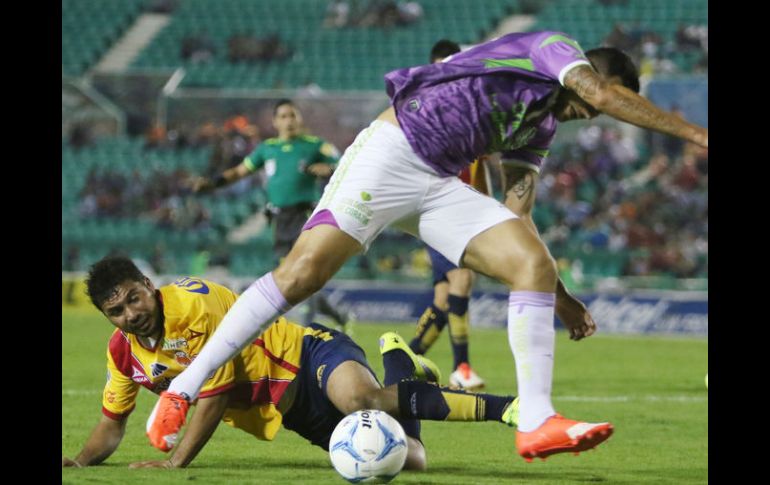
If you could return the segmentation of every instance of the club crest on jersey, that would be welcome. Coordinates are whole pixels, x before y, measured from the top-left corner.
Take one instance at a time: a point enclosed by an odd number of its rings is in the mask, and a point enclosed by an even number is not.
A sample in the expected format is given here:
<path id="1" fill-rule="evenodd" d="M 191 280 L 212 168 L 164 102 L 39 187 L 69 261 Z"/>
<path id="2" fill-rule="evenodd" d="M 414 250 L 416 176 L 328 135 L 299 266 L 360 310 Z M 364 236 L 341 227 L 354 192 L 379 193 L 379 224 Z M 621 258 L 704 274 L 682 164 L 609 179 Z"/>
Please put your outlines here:
<path id="1" fill-rule="evenodd" d="M 319 388 L 322 388 L 322 383 L 323 375 L 326 365 L 327 364 L 320 365 L 317 369 L 316 375 Z"/>
<path id="2" fill-rule="evenodd" d="M 175 339 L 164 339 L 163 343 L 162 350 L 176 350 L 187 346 L 187 340 L 184 338 L 179 338 Z"/>
<path id="3" fill-rule="evenodd" d="M 165 372 L 168 368 L 166 365 L 156 362 L 151 365 L 151 373 L 153 378 L 155 378 L 159 376 Z"/>
<path id="4" fill-rule="evenodd" d="M 208 286 L 201 280 L 197 278 L 183 277 L 177 279 L 173 284 L 178 287 L 182 288 L 189 292 L 203 294 L 208 294 L 210 290 Z"/>
<path id="5" fill-rule="evenodd" d="M 189 366 L 193 359 L 186 353 L 182 351 L 176 351 L 175 354 L 175 359 L 180 365 L 185 366 Z"/>
<path id="6" fill-rule="evenodd" d="M 188 329 L 189 335 L 187 339 L 188 342 L 193 340 L 204 335 L 204 333 L 202 332 L 195 331 L 191 329 Z"/>
<path id="7" fill-rule="evenodd" d="M 139 370 L 136 366 L 132 366 L 133 374 L 131 378 L 134 382 L 139 383 L 149 382 L 150 380 L 140 368 Z"/>

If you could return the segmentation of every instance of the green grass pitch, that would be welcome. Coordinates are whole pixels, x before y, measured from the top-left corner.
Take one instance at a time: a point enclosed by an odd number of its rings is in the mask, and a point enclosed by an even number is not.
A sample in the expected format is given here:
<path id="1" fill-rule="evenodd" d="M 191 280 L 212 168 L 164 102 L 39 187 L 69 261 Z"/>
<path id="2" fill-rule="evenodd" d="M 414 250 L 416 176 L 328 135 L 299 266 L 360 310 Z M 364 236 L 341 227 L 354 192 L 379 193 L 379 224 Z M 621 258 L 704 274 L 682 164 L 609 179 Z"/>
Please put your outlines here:
<path id="1" fill-rule="evenodd" d="M 703 382 L 708 366 L 708 342 L 703 339 L 597 335 L 580 342 L 571 342 L 562 331 L 558 331 L 553 392 L 555 408 L 565 416 L 591 421 L 610 420 L 615 426 L 615 435 L 596 450 L 576 456 L 565 454 L 528 464 L 515 453 L 513 429 L 497 423 L 462 423 L 422 422 L 422 434 L 429 461 L 427 472 L 402 472 L 392 483 L 435 484 L 574 484 L 593 482 L 612 484 L 665 483 L 708 483 L 708 392 Z M 121 445 L 103 465 L 82 469 L 63 469 L 62 483 L 164 484 L 168 483 L 323 484 L 347 483 L 332 469 L 327 454 L 290 431 L 281 429 L 274 442 L 262 442 L 222 424 L 204 449 L 186 470 L 128 470 L 127 465 L 135 461 L 163 459 L 165 455 L 150 446 L 144 434 L 145 422 L 156 397 L 143 389 Z M 62 454 L 74 458 L 101 415 L 101 390 L 106 375 L 105 356 L 107 339 L 113 328 L 102 315 L 92 310 L 62 308 Z M 470 356 L 475 369 L 486 380 L 488 393 L 515 394 L 515 369 L 504 330 L 472 329 Z M 354 338 L 365 350 L 375 371 L 382 377 L 382 364 L 377 348 L 377 337 L 386 330 L 395 330 L 411 338 L 413 325 L 357 324 Z M 448 335 L 442 335 L 428 355 L 442 368 L 445 383 L 452 363 Z"/>

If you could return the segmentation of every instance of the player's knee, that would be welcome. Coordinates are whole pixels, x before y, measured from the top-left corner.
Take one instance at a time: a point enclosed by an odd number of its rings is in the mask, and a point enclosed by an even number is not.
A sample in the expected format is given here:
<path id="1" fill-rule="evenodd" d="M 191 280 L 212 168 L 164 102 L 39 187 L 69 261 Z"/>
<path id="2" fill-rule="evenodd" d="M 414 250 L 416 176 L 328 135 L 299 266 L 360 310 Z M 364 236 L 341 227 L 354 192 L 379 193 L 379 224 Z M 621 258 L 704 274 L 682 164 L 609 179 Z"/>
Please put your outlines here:
<path id="1" fill-rule="evenodd" d="M 470 270 L 462 268 L 458 268 L 447 273 L 447 277 L 449 281 L 450 293 L 455 294 L 470 294 L 471 289 L 474 281 L 474 273 Z"/>
<path id="2" fill-rule="evenodd" d="M 554 284 L 555 284 L 557 277 L 557 268 L 554 260 L 546 250 L 538 252 L 536 257 L 532 261 L 532 267 L 530 271 L 535 274 L 540 275 L 541 278 L 549 280 L 553 280 Z"/>
<path id="3" fill-rule="evenodd" d="M 539 245 L 527 250 L 524 258 L 517 254 L 517 255 L 506 260 L 504 279 L 504 283 L 512 289 L 535 287 L 551 286 L 555 287 L 557 279 L 557 271 L 555 262 L 548 252 L 545 246 Z"/>
<path id="4" fill-rule="evenodd" d="M 274 277 L 286 300 L 292 303 L 302 301 L 323 287 L 328 280 L 332 276 L 322 263 L 322 259 L 319 255 L 312 252 L 308 252 L 294 257 L 288 257 L 274 272 Z"/>
<path id="5" fill-rule="evenodd" d="M 357 411 L 367 409 L 376 409 L 383 410 L 387 412 L 390 410 L 385 408 L 385 400 L 381 390 L 377 390 L 352 396 L 345 405 L 349 408 L 345 412 L 348 414 Z"/>
<path id="6" fill-rule="evenodd" d="M 420 441 L 411 437 L 407 437 L 408 449 L 407 458 L 403 469 L 414 471 L 423 471 L 427 470 L 427 458 L 424 447 Z"/>

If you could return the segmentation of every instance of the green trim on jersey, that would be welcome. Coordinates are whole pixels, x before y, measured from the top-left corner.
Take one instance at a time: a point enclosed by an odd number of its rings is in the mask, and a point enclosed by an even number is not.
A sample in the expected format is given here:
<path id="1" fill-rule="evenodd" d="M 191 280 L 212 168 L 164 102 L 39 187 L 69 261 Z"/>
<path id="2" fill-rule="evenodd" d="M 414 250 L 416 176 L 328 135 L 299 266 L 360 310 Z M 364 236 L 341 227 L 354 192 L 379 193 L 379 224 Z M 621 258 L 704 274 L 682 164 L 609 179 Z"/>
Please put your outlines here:
<path id="1" fill-rule="evenodd" d="M 521 149 L 535 154 L 542 157 L 546 157 L 549 153 L 549 149 L 539 149 L 528 147 L 524 147 Z"/>
<path id="2" fill-rule="evenodd" d="M 532 60 L 528 58 L 523 58 L 519 59 L 484 59 L 484 65 L 486 68 L 503 67 L 509 67 L 518 68 L 530 71 L 535 71 L 534 65 Z"/>
<path id="3" fill-rule="evenodd" d="M 539 48 L 545 47 L 553 43 L 559 42 L 563 42 L 569 45 L 582 52 L 583 50 L 577 41 L 562 35 L 556 34 L 550 36 L 543 41 L 539 46 Z"/>

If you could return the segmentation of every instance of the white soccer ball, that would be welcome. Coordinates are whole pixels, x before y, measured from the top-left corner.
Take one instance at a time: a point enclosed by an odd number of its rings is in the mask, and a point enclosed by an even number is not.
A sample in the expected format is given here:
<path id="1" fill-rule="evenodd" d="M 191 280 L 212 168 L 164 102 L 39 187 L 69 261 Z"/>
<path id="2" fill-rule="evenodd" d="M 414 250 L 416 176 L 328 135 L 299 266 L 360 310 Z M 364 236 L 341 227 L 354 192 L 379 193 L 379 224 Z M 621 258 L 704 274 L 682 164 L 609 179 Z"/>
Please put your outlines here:
<path id="1" fill-rule="evenodd" d="M 388 483 L 403 469 L 407 455 L 407 444 L 405 432 L 400 424 L 391 416 L 381 410 L 361 410 L 348 415 L 340 421 L 333 432 L 329 444 L 329 452 L 333 466 L 340 475 L 351 483 Z"/>

